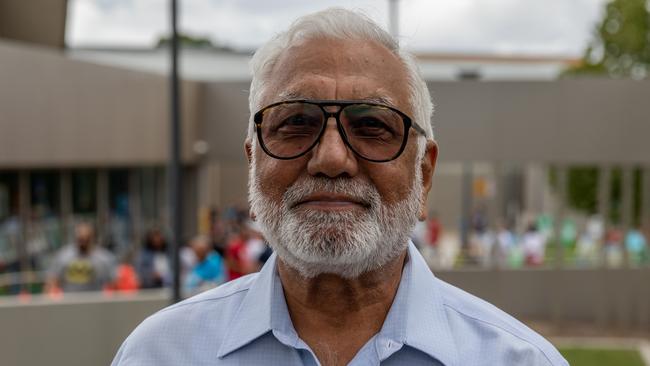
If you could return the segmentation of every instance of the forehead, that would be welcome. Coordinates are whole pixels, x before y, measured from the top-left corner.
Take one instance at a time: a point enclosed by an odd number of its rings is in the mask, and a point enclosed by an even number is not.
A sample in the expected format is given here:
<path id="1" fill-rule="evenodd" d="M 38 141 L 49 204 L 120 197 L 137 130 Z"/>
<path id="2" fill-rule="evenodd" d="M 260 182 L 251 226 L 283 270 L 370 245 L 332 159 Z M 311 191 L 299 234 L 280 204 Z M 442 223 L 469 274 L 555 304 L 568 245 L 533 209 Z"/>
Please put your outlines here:
<path id="1" fill-rule="evenodd" d="M 309 99 L 328 99 L 385 100 L 404 111 L 408 110 L 408 89 L 406 68 L 398 57 L 385 47 L 373 41 L 348 39 L 344 40 L 324 38 L 317 38 L 304 41 L 285 50 L 273 68 L 266 95 L 263 96 L 263 103 L 267 104 L 281 100 L 302 98 Z"/>

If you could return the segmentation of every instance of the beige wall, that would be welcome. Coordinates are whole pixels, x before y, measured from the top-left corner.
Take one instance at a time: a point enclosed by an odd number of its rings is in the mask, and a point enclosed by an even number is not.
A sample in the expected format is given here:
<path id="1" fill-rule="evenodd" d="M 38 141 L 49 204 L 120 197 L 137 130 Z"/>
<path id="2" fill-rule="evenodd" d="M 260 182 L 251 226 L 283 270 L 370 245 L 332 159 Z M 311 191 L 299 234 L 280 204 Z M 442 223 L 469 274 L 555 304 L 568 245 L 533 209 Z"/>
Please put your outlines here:
<path id="1" fill-rule="evenodd" d="M 63 300 L 53 302 L 36 297 L 28 304 L 7 298 L 0 302 L 0 331 L 2 364 L 16 366 L 55 365 L 78 366 L 101 365 L 109 365 L 122 342 L 135 327 L 148 316 L 169 304 L 169 295 L 162 292 L 107 298 L 102 293 L 94 294 L 67 294 Z"/>
<path id="2" fill-rule="evenodd" d="M 650 146 L 647 142 L 650 135 L 650 124 L 648 118 L 650 107 L 646 97 L 650 94 L 650 81 L 585 79 L 545 82 L 470 82 L 428 83 L 437 106 L 434 120 L 441 149 L 440 157 L 444 160 L 457 160 L 584 163 L 650 163 Z"/>
<path id="3" fill-rule="evenodd" d="M 67 8 L 67 0 L 0 0 L 0 38 L 10 39 L 53 47 L 61 49 L 65 46 L 65 35 Z"/>
<path id="4" fill-rule="evenodd" d="M 0 90 L 0 168 L 68 167 L 77 166 L 106 166 L 152 164 L 165 164 L 168 154 L 169 106 L 168 77 L 119 69 L 70 60 L 61 54 L 44 49 L 14 42 L 0 42 L 0 79 L 2 83 Z M 193 142 L 197 139 L 201 98 L 200 85 L 185 81 L 182 85 L 183 99 L 183 155 L 186 162 L 193 162 L 196 158 L 192 148 Z"/>
<path id="5" fill-rule="evenodd" d="M 601 329 L 604 334 L 609 334 L 611 330 L 645 332 L 650 331 L 650 287 L 646 285 L 650 274 L 650 268 L 609 270 L 605 269 L 554 269 L 486 271 L 482 270 L 464 270 L 436 272 L 437 276 L 495 305 L 505 311 L 521 319 L 551 321 L 558 327 L 571 332 L 570 326 L 575 322 L 583 322 Z"/>

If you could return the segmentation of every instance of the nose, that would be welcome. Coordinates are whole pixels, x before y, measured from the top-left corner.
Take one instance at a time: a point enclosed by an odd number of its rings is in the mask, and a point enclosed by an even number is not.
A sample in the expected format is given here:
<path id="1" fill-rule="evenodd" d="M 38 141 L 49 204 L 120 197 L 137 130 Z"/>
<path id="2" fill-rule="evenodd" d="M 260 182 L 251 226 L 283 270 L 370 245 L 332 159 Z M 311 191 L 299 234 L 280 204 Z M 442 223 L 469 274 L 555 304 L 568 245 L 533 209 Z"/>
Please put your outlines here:
<path id="1" fill-rule="evenodd" d="M 343 176 L 354 177 L 358 172 L 358 162 L 354 154 L 345 143 L 339 133 L 335 119 L 332 116 L 327 122 L 324 133 L 312 152 L 307 167 L 308 173 L 313 176 L 322 175 L 332 178 Z"/>

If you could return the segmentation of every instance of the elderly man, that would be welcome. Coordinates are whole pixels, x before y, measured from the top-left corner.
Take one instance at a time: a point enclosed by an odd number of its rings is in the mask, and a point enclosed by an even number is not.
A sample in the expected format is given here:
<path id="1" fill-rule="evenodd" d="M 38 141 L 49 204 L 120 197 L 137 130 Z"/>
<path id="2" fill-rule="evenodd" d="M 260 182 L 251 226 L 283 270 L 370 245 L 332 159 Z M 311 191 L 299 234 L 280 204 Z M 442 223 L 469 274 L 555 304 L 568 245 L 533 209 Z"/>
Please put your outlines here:
<path id="1" fill-rule="evenodd" d="M 418 218 L 423 220 L 437 153 L 430 123 L 432 108 L 429 94 L 411 56 L 400 50 L 395 40 L 366 17 L 346 10 L 331 9 L 303 17 L 256 52 L 252 61 L 253 77 L 250 93 L 251 122 L 245 145 L 250 165 L 249 194 L 252 214 L 259 223 L 266 239 L 276 252 L 258 274 L 249 275 L 168 308 L 145 320 L 124 343 L 114 360 L 115 365 L 567 365 L 552 345 L 523 325 L 492 306 L 435 278 L 408 238 Z"/>

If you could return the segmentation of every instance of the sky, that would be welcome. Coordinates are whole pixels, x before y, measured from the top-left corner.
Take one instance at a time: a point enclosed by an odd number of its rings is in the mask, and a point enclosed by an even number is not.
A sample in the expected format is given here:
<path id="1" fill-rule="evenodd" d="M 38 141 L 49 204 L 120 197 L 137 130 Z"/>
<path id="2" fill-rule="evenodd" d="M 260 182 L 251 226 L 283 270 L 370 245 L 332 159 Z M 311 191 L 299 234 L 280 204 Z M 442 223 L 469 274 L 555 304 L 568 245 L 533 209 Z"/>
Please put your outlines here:
<path id="1" fill-rule="evenodd" d="M 562 56 L 577 57 L 581 55 L 592 36 L 595 24 L 600 19 L 606 0 L 399 0 L 399 41 L 409 50 L 421 52 L 452 52 Z M 256 48 L 277 33 L 287 28 L 294 19 L 304 14 L 334 6 L 361 10 L 383 26 L 388 27 L 388 0 L 180 0 L 180 30 L 189 34 L 208 37 L 217 43 L 248 50 Z M 69 47 L 99 46 L 152 47 L 160 37 L 169 31 L 168 0 L 69 0 L 68 21 L 66 40 Z"/>

